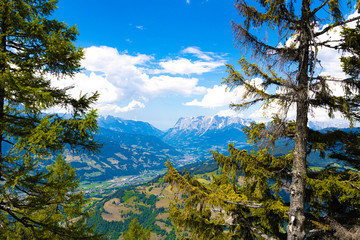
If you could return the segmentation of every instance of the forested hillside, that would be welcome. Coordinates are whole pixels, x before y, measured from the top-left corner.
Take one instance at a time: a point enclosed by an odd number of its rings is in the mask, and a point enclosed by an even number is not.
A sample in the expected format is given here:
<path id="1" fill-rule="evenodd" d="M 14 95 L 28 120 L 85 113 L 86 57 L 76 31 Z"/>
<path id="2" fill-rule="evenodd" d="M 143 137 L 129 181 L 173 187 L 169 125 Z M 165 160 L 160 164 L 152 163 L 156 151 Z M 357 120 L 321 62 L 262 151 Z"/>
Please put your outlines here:
<path id="1" fill-rule="evenodd" d="M 168 212 L 170 203 L 174 194 L 176 194 L 176 190 L 172 189 L 168 183 L 164 182 L 163 176 L 160 176 L 146 183 L 141 185 L 122 188 L 111 194 L 105 198 L 98 201 L 88 207 L 88 211 L 94 211 L 94 213 L 88 221 L 89 224 L 94 224 L 96 232 L 107 234 L 110 239 L 118 239 L 128 228 L 131 221 L 136 218 L 143 227 L 151 229 L 152 235 L 152 239 L 175 239 L 176 235 Z M 206 182 L 210 180 L 213 175 L 217 174 L 216 170 L 218 166 L 213 162 L 207 162 L 205 163 L 196 163 L 184 166 L 178 170 L 182 171 L 186 168 L 192 176 L 196 176 Z"/>

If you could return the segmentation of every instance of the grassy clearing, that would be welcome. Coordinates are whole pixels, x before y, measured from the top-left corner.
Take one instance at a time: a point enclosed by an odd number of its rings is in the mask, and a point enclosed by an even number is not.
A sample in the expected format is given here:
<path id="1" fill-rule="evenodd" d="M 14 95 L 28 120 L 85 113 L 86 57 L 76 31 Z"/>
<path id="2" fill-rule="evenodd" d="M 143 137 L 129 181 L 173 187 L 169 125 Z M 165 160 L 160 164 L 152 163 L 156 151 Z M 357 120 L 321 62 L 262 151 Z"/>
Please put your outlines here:
<path id="1" fill-rule="evenodd" d="M 123 221 L 128 218 L 127 214 L 132 212 L 133 213 L 138 214 L 139 212 L 133 205 L 120 203 L 120 199 L 116 198 L 115 198 L 106 202 L 103 207 L 105 211 L 105 212 L 102 213 L 102 218 L 106 221 L 110 221 L 108 222 L 115 221 Z"/>

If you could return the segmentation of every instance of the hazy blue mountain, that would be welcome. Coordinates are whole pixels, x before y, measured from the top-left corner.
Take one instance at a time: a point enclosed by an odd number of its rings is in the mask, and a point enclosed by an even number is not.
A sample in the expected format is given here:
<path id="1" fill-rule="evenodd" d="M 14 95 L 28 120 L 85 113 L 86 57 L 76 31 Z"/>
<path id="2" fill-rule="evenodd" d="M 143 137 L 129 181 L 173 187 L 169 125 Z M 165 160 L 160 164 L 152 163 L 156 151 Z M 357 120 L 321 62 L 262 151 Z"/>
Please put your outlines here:
<path id="1" fill-rule="evenodd" d="M 335 122 L 329 122 L 313 121 L 309 121 L 308 125 L 309 127 L 310 128 L 315 130 L 330 129 L 338 129 L 349 128 L 349 124 L 347 121 Z"/>
<path id="2" fill-rule="evenodd" d="M 78 176 L 80 176 L 82 180 L 102 180 L 111 179 L 116 176 L 133 175 L 137 175 L 144 171 L 164 169 L 166 160 L 170 159 L 175 162 L 182 157 L 182 154 L 158 138 L 154 136 L 126 133 L 104 128 L 100 128 L 99 132 L 96 137 L 96 141 L 103 144 L 103 146 L 98 154 L 94 155 L 84 153 L 76 154 L 69 151 L 69 150 L 65 152 L 66 160 L 72 164 L 72 166 L 76 168 Z"/>
<path id="3" fill-rule="evenodd" d="M 99 117 L 98 122 L 99 127 L 102 128 L 109 129 L 115 131 L 127 133 L 146 135 L 154 136 L 159 137 L 163 135 L 164 133 L 160 130 L 150 124 L 146 122 L 131 120 L 126 120 L 116 117 L 112 116 L 108 115 L 110 116 L 102 117 L 104 116 Z"/>
<path id="4" fill-rule="evenodd" d="M 162 138 L 165 142 L 177 148 L 185 150 L 189 154 L 199 154 L 202 156 L 209 156 L 209 150 L 227 150 L 227 143 L 235 143 L 239 147 L 248 147 L 246 139 L 244 134 L 242 128 L 249 125 L 251 121 L 249 120 L 238 117 L 223 117 L 215 115 L 216 116 L 205 116 L 185 118 L 180 118 L 173 128 L 169 129 Z"/>
<path id="5" fill-rule="evenodd" d="M 175 126 L 167 131 L 163 139 L 171 138 L 176 135 L 180 135 L 187 134 L 200 136 L 205 134 L 210 131 L 219 130 L 223 129 L 230 126 L 233 128 L 240 130 L 245 126 L 248 126 L 252 121 L 238 117 L 224 117 L 216 115 L 214 116 L 204 116 L 184 118 L 180 118 L 175 125 Z"/>
<path id="6" fill-rule="evenodd" d="M 110 179 L 116 176 L 131 175 L 139 174 L 144 171 L 153 170 L 157 170 L 165 168 L 165 162 L 169 159 L 175 163 L 179 163 L 183 164 L 195 160 L 203 161 L 211 158 L 210 150 L 217 150 L 226 153 L 228 143 L 235 143 L 236 147 L 244 149 L 253 148 L 248 144 L 244 134 L 242 128 L 249 125 L 252 121 L 237 117 L 205 116 L 185 118 L 180 118 L 174 126 L 165 133 L 148 123 L 139 121 L 127 120 L 111 116 L 101 117 L 98 119 L 100 130 L 95 139 L 104 145 L 98 154 L 92 155 L 85 153 L 74 153 L 67 150 L 64 154 L 66 158 L 77 170 L 78 175 L 83 180 L 101 180 Z M 280 152 L 285 152 L 292 148 L 292 144 L 285 145 L 279 144 L 276 150 Z M 312 123 L 309 125 L 315 129 L 319 129 L 330 126 L 320 123 Z M 329 162 L 325 161 L 323 164 L 319 164 L 320 159 L 315 156 L 314 161 L 318 165 L 322 165 Z"/>
<path id="7" fill-rule="evenodd" d="M 159 136 L 163 135 L 163 132 L 146 122 L 130 120 L 125 120 L 111 116 L 98 118 L 99 131 L 94 140 L 104 145 L 97 154 L 93 155 L 86 153 L 74 153 L 68 150 L 64 153 L 68 162 L 71 162 L 72 166 L 76 168 L 78 176 L 83 180 L 100 180 L 111 179 L 116 176 L 133 175 L 141 174 L 144 171 L 165 169 L 165 162 L 169 159 L 176 163 L 178 159 L 183 159 L 183 154 L 161 140 Z"/>

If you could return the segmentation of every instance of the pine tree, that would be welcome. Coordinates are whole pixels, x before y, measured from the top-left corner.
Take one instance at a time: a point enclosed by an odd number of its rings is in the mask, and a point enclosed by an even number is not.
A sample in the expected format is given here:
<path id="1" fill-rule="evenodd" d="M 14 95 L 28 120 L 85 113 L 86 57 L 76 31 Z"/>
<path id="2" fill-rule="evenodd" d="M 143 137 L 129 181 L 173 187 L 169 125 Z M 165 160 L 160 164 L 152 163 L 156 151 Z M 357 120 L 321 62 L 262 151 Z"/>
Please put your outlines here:
<path id="1" fill-rule="evenodd" d="M 129 227 L 128 231 L 125 232 L 123 239 L 126 240 L 149 240 L 150 238 L 150 234 L 151 234 L 150 230 L 148 230 L 144 228 L 141 226 L 136 218 L 134 218 L 129 225 Z"/>
<path id="2" fill-rule="evenodd" d="M 99 146 L 92 138 L 97 129 L 96 112 L 88 107 L 99 97 L 97 93 L 88 97 L 84 95 L 74 98 L 66 92 L 71 88 L 54 88 L 50 79 L 72 76 L 81 70 L 80 63 L 84 51 L 73 44 L 78 33 L 76 27 L 69 27 L 64 23 L 52 18 L 51 15 L 56 8 L 57 0 L 0 0 L 0 169 L 0 239 L 95 239 L 99 237 L 91 233 L 91 229 L 85 225 L 86 215 L 82 208 L 85 202 L 82 193 L 77 190 L 79 182 L 76 178 L 75 172 L 60 154 L 65 147 L 78 151 L 88 150 L 95 153 Z M 44 111 L 56 107 L 68 109 L 69 117 L 64 118 L 59 114 L 44 114 Z M 56 160 L 52 165 L 44 166 L 56 156 Z"/>
<path id="3" fill-rule="evenodd" d="M 234 66 L 228 65 L 229 75 L 224 82 L 231 89 L 241 86 L 246 89 L 243 102 L 231 104 L 234 109 L 241 110 L 256 103 L 262 103 L 264 109 L 275 104 L 281 108 L 270 124 L 253 124 L 245 130 L 249 140 L 256 147 L 250 152 L 236 149 L 233 145 L 229 146 L 229 157 L 214 151 L 214 158 L 221 168 L 222 174 L 214 179 L 209 187 L 202 184 L 187 174 L 181 176 L 169 162 L 166 180 L 176 187 L 179 193 L 171 208 L 171 217 L 177 227 L 190 229 L 193 238 L 206 239 L 213 237 L 221 239 L 252 239 L 256 238 L 273 239 L 311 239 L 340 237 L 347 239 L 358 239 L 359 209 L 358 147 L 359 135 L 356 129 L 348 132 L 338 131 L 322 133 L 308 129 L 308 116 L 313 108 L 325 108 L 332 118 L 337 111 L 352 123 L 359 120 L 359 82 L 357 41 L 359 28 L 352 29 L 346 28 L 342 31 L 342 39 L 334 41 L 325 36 L 335 28 L 344 26 L 348 23 L 358 21 L 360 17 L 355 17 L 345 20 L 339 1 L 328 0 L 320 1 L 260 1 L 254 2 L 238 0 L 236 6 L 244 20 L 242 24 L 232 23 L 237 46 L 251 51 L 258 64 L 251 63 L 244 56 L 239 62 L 243 72 L 236 71 Z M 350 76 L 343 79 L 321 75 L 321 63 L 317 56 L 318 51 L 323 48 L 341 50 L 352 55 L 341 58 L 344 72 Z M 317 151 L 321 154 L 339 160 L 349 168 L 344 170 L 333 164 L 320 171 L 313 171 L 308 167 L 307 158 L 312 151 Z M 288 154 L 280 156 L 272 154 L 274 147 L 282 138 L 294 142 L 294 149 Z M 278 41 L 261 41 L 259 29 L 265 28 L 269 31 L 278 31 Z M 296 121 L 289 121 L 286 116 L 291 105 L 296 107 Z M 338 96 L 332 93 L 331 86 L 335 83 L 344 89 L 344 95 Z M 288 191 L 291 199 L 287 200 L 283 191 Z M 320 29 L 319 24 L 328 24 Z M 261 82 L 253 80 L 260 77 Z M 271 91 L 276 87 L 277 92 Z"/>

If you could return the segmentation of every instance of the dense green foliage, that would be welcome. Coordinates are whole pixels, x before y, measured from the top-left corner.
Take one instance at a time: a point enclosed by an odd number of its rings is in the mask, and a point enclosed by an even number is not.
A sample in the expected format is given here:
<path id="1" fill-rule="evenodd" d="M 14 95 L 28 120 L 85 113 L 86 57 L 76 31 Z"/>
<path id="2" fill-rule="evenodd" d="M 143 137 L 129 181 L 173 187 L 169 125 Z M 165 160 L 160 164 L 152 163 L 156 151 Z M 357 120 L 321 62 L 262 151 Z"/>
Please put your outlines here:
<path id="1" fill-rule="evenodd" d="M 210 185 L 204 184 L 187 174 L 181 176 L 169 162 L 166 180 L 179 191 L 171 207 L 171 218 L 178 229 L 189 233 L 192 239 L 262 239 L 331 239 L 335 238 L 348 239 L 360 238 L 358 229 L 360 224 L 359 213 L 360 196 L 359 161 L 359 130 L 319 132 L 308 128 L 308 114 L 313 110 L 325 108 L 331 118 L 336 111 L 352 123 L 359 121 L 360 92 L 359 75 L 359 49 L 358 45 L 359 29 L 343 28 L 340 40 L 329 41 L 325 36 L 335 28 L 360 19 L 357 15 L 345 21 L 342 7 L 338 1 L 252 1 L 238 0 L 236 6 L 244 21 L 240 24 L 233 23 L 234 34 L 239 47 L 249 49 L 259 65 L 250 62 L 244 56 L 239 62 L 243 71 L 237 71 L 234 66 L 228 66 L 229 77 L 223 82 L 231 88 L 243 87 L 245 91 L 243 102 L 231 105 L 238 111 L 261 101 L 264 108 L 271 108 L 275 103 L 279 110 L 273 117 L 273 121 L 268 124 L 253 124 L 245 129 L 249 142 L 254 145 L 254 151 L 238 150 L 233 145 L 229 145 L 229 156 L 214 151 L 213 156 L 223 174 L 214 178 Z M 321 75 L 321 63 L 317 55 L 320 48 L 339 49 L 350 54 L 341 58 L 343 70 L 349 76 L 343 79 Z M 333 163 L 323 168 L 309 168 L 308 155 L 315 151 L 319 152 L 321 156 L 331 158 Z M 294 149 L 285 154 L 273 154 L 273 146 L 287 140 L 294 143 Z M 262 28 L 278 31 L 278 41 L 273 39 L 269 42 L 259 40 L 264 36 L 258 30 Z M 288 121 L 287 114 L 292 105 L 296 107 L 296 121 Z M 333 93 L 334 86 L 343 90 L 341 95 Z M 323 21 L 329 24 L 320 30 L 316 27 Z"/>
<path id="2" fill-rule="evenodd" d="M 150 230 L 148 230 L 142 227 L 138 222 L 136 218 L 134 218 L 129 225 L 129 227 L 128 231 L 125 232 L 124 237 L 123 235 L 124 240 L 150 240 Z"/>
<path id="3" fill-rule="evenodd" d="M 122 188 L 102 199 L 98 202 L 95 201 L 93 204 L 88 206 L 88 211 L 94 212 L 88 221 L 90 225 L 94 225 L 95 230 L 100 233 L 104 233 L 108 239 L 118 239 L 120 237 L 127 231 L 132 220 L 136 218 L 141 226 L 151 230 L 153 233 L 166 239 L 176 239 L 175 231 L 171 222 L 170 218 L 163 218 L 164 214 L 166 217 L 168 209 L 166 206 L 162 207 L 156 207 L 156 204 L 162 197 L 152 194 L 145 194 L 144 189 L 150 192 L 154 189 L 162 189 L 167 188 L 168 184 L 163 181 L 163 175 L 161 175 L 148 182 L 134 187 L 134 186 Z M 182 172 L 186 169 L 189 169 L 189 174 L 202 176 L 202 178 L 210 180 L 212 175 L 216 174 L 217 164 L 213 161 L 208 162 L 199 162 L 186 165 L 178 168 L 178 172 Z M 120 199 L 120 204 L 128 205 L 128 206 L 136 211 L 122 211 L 121 209 L 118 215 L 120 215 L 127 219 L 116 221 L 106 221 L 101 214 L 106 213 L 104 206 L 106 202 L 114 202 L 114 199 Z M 170 232 L 168 232 L 162 228 L 160 228 L 156 222 L 163 222 Z M 157 216 L 162 216 L 161 218 L 157 218 Z"/>
<path id="4" fill-rule="evenodd" d="M 133 187 L 129 187 L 120 189 L 114 193 L 105 198 L 96 204 L 93 209 L 94 213 L 88 220 L 88 224 L 94 225 L 94 228 L 97 232 L 105 234 L 109 239 L 117 239 L 127 231 L 129 230 L 130 224 L 135 218 L 142 227 L 147 229 L 151 229 L 151 232 L 158 234 L 156 235 L 164 236 L 167 234 L 165 230 L 161 229 L 158 225 L 155 224 L 155 221 L 164 221 L 162 220 L 157 220 L 156 217 L 159 213 L 164 213 L 166 209 L 162 208 L 156 208 L 155 204 L 159 200 L 155 195 L 145 196 L 145 194 L 139 192 Z M 135 202 L 134 206 L 137 211 L 135 212 L 131 211 L 123 214 L 123 217 L 127 219 L 120 221 L 107 221 L 103 219 L 102 214 L 104 212 L 103 205 L 108 201 L 115 198 L 121 199 L 121 203 L 125 204 L 131 198 Z M 168 220 L 167 224 L 170 224 L 170 220 Z"/>
<path id="5" fill-rule="evenodd" d="M 70 77 L 80 71 L 80 61 L 83 56 L 82 48 L 76 48 L 73 43 L 78 33 L 76 27 L 71 27 L 51 17 L 52 12 L 56 9 L 57 0 L 1 0 L 0 5 L 0 169 L 0 239 L 98 239 L 91 233 L 91 229 L 84 224 L 87 214 L 83 212 L 82 206 L 85 202 L 82 193 L 77 191 L 78 182 L 75 177 L 75 172 L 64 160 L 60 153 L 67 147 L 79 151 L 88 150 L 92 152 L 96 151 L 99 146 L 93 141 L 93 136 L 97 129 L 96 110 L 89 110 L 90 105 L 97 99 L 97 94 L 75 98 L 66 92 L 71 88 L 57 88 L 52 85 L 52 81 L 64 77 Z M 56 107 L 61 107 L 67 109 L 70 117 L 64 118 L 56 114 L 45 115 L 44 111 Z M 56 162 L 44 168 L 43 163 L 57 155 Z"/>

